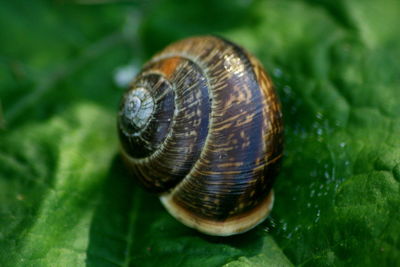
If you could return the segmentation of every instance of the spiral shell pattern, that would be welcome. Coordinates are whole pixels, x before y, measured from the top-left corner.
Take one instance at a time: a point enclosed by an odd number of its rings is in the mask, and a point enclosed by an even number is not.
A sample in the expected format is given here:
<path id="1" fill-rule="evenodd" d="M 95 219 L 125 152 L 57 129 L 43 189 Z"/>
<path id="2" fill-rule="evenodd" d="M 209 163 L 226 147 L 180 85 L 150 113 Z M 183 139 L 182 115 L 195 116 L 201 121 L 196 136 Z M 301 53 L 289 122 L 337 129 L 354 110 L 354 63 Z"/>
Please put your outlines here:
<path id="1" fill-rule="evenodd" d="M 255 58 L 238 46 L 224 39 L 212 36 L 203 36 L 186 39 L 170 45 L 152 58 L 134 80 L 130 88 L 124 95 L 121 102 L 118 117 L 118 130 L 121 143 L 123 157 L 128 167 L 146 189 L 160 194 L 162 202 L 172 215 L 185 224 L 212 235 L 229 235 L 246 231 L 260 222 L 268 215 L 273 203 L 272 186 L 276 176 L 282 154 L 283 138 L 283 126 L 280 105 L 270 80 L 260 64 Z"/>

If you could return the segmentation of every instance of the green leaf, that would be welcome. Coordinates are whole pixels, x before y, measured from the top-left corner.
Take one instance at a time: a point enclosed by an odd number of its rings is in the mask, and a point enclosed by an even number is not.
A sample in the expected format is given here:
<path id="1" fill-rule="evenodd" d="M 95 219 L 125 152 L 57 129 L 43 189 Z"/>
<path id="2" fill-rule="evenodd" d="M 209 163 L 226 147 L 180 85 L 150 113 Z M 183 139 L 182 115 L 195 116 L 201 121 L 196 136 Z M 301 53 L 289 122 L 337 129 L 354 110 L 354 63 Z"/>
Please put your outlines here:
<path id="1" fill-rule="evenodd" d="M 264 235 L 263 240 L 263 247 L 259 254 L 251 257 L 247 257 L 243 256 L 238 259 L 228 263 L 223 266 L 225 267 L 232 267 L 247 266 L 251 267 L 274 266 L 293 266 L 283 253 L 281 249 L 275 242 L 271 236 Z"/>
<path id="2" fill-rule="evenodd" d="M 0 7 L 0 26 L 2 35 L 0 49 L 0 266 L 293 266 L 397 266 L 400 262 L 400 116 L 400 30 L 398 26 L 399 2 L 395 0 L 336 1 L 324 0 L 282 1 L 278 0 L 264 1 L 132 1 L 118 0 L 22 1 L 4 1 Z M 245 47 L 261 60 L 272 77 L 282 103 L 285 122 L 285 155 L 282 168 L 274 188 L 276 197 L 275 206 L 268 220 L 248 233 L 226 238 L 203 235 L 180 224 L 167 213 L 155 196 L 143 191 L 125 169 L 119 156 L 115 122 L 117 106 L 124 87 L 121 76 L 124 71 L 133 72 L 151 55 L 169 43 L 187 36 L 212 33 L 223 36 Z"/>
<path id="3" fill-rule="evenodd" d="M 22 127 L 16 132 L 2 138 L 0 158 L 2 163 L 1 188 L 1 218 L 2 232 L 1 245 L 3 249 L 1 255 L 10 266 L 16 264 L 51 265 L 55 262 L 59 262 L 60 266 L 71 266 L 83 262 L 85 258 L 91 221 L 100 196 L 101 186 L 104 180 L 116 147 L 115 137 L 109 130 L 114 124 L 114 119 L 106 112 L 93 105 L 82 104 L 71 108 L 64 116 L 55 118 L 40 125 L 33 125 Z"/>

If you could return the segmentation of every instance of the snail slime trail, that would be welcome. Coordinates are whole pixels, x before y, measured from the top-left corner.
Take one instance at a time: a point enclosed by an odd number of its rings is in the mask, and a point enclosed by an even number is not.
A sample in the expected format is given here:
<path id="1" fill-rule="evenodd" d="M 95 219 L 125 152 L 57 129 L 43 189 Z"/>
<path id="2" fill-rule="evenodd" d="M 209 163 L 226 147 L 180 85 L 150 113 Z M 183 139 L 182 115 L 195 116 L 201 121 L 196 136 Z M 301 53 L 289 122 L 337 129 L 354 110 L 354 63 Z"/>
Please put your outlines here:
<path id="1" fill-rule="evenodd" d="M 118 130 L 123 158 L 132 175 L 148 190 L 158 194 L 162 203 L 174 218 L 188 226 L 210 235 L 226 236 L 241 233 L 249 230 L 264 220 L 268 215 L 273 205 L 273 194 L 272 187 L 280 165 L 283 146 L 283 125 L 280 104 L 271 81 L 259 61 L 242 48 L 231 42 L 214 36 L 200 36 L 182 40 L 170 45 L 156 55 L 144 66 L 122 98 L 118 115 Z"/>

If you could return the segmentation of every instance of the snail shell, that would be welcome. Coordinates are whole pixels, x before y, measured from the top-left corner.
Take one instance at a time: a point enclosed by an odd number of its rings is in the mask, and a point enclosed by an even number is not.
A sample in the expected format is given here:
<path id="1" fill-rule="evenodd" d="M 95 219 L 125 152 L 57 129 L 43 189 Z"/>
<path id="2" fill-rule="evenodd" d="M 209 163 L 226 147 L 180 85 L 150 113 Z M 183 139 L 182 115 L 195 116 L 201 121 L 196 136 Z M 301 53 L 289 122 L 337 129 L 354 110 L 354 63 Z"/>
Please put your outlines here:
<path id="1" fill-rule="evenodd" d="M 210 36 L 203 36 L 186 39 L 172 44 L 156 55 L 144 66 L 122 98 L 118 115 L 118 129 L 123 158 L 130 170 L 148 190 L 158 193 L 165 208 L 177 219 L 186 225 L 208 234 L 224 236 L 240 233 L 249 230 L 268 216 L 273 204 L 273 194 L 272 187 L 282 155 L 283 137 L 283 127 L 280 106 L 271 81 L 258 61 L 241 47 L 221 38 Z"/>

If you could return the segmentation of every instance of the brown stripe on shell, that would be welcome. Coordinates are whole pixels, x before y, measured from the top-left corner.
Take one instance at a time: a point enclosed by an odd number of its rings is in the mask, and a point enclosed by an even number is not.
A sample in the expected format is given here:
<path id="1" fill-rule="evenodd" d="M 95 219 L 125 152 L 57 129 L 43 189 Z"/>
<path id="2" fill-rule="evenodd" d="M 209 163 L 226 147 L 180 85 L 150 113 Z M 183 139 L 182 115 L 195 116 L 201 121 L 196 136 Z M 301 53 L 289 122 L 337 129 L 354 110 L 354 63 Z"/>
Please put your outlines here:
<path id="1" fill-rule="evenodd" d="M 272 185 L 279 170 L 282 157 L 283 145 L 283 121 L 280 102 L 274 88 L 271 80 L 258 60 L 254 57 L 248 54 L 248 56 L 253 66 L 254 72 L 260 85 L 261 91 L 264 96 L 263 114 L 264 114 L 265 121 L 262 129 L 265 139 L 263 143 L 266 151 L 265 160 L 264 177 L 268 177 L 268 182 Z"/>
<path id="2" fill-rule="evenodd" d="M 243 60 L 248 61 L 251 66 L 254 77 L 258 84 L 262 97 L 262 113 L 264 121 L 261 125 L 262 136 L 265 138 L 259 145 L 263 145 L 264 158 L 261 157 L 257 159 L 257 166 L 260 162 L 264 166 L 253 169 L 253 174 L 255 177 L 259 177 L 247 191 L 246 193 L 242 194 L 238 201 L 237 205 L 241 207 L 241 203 L 253 203 L 253 205 L 258 205 L 259 201 L 263 199 L 262 195 L 270 191 L 280 168 L 283 148 L 283 124 L 280 103 L 275 91 L 271 80 L 258 60 L 249 53 L 231 42 L 223 40 L 236 48 L 234 49 L 242 56 Z M 253 198 L 259 198 L 256 200 Z"/>

